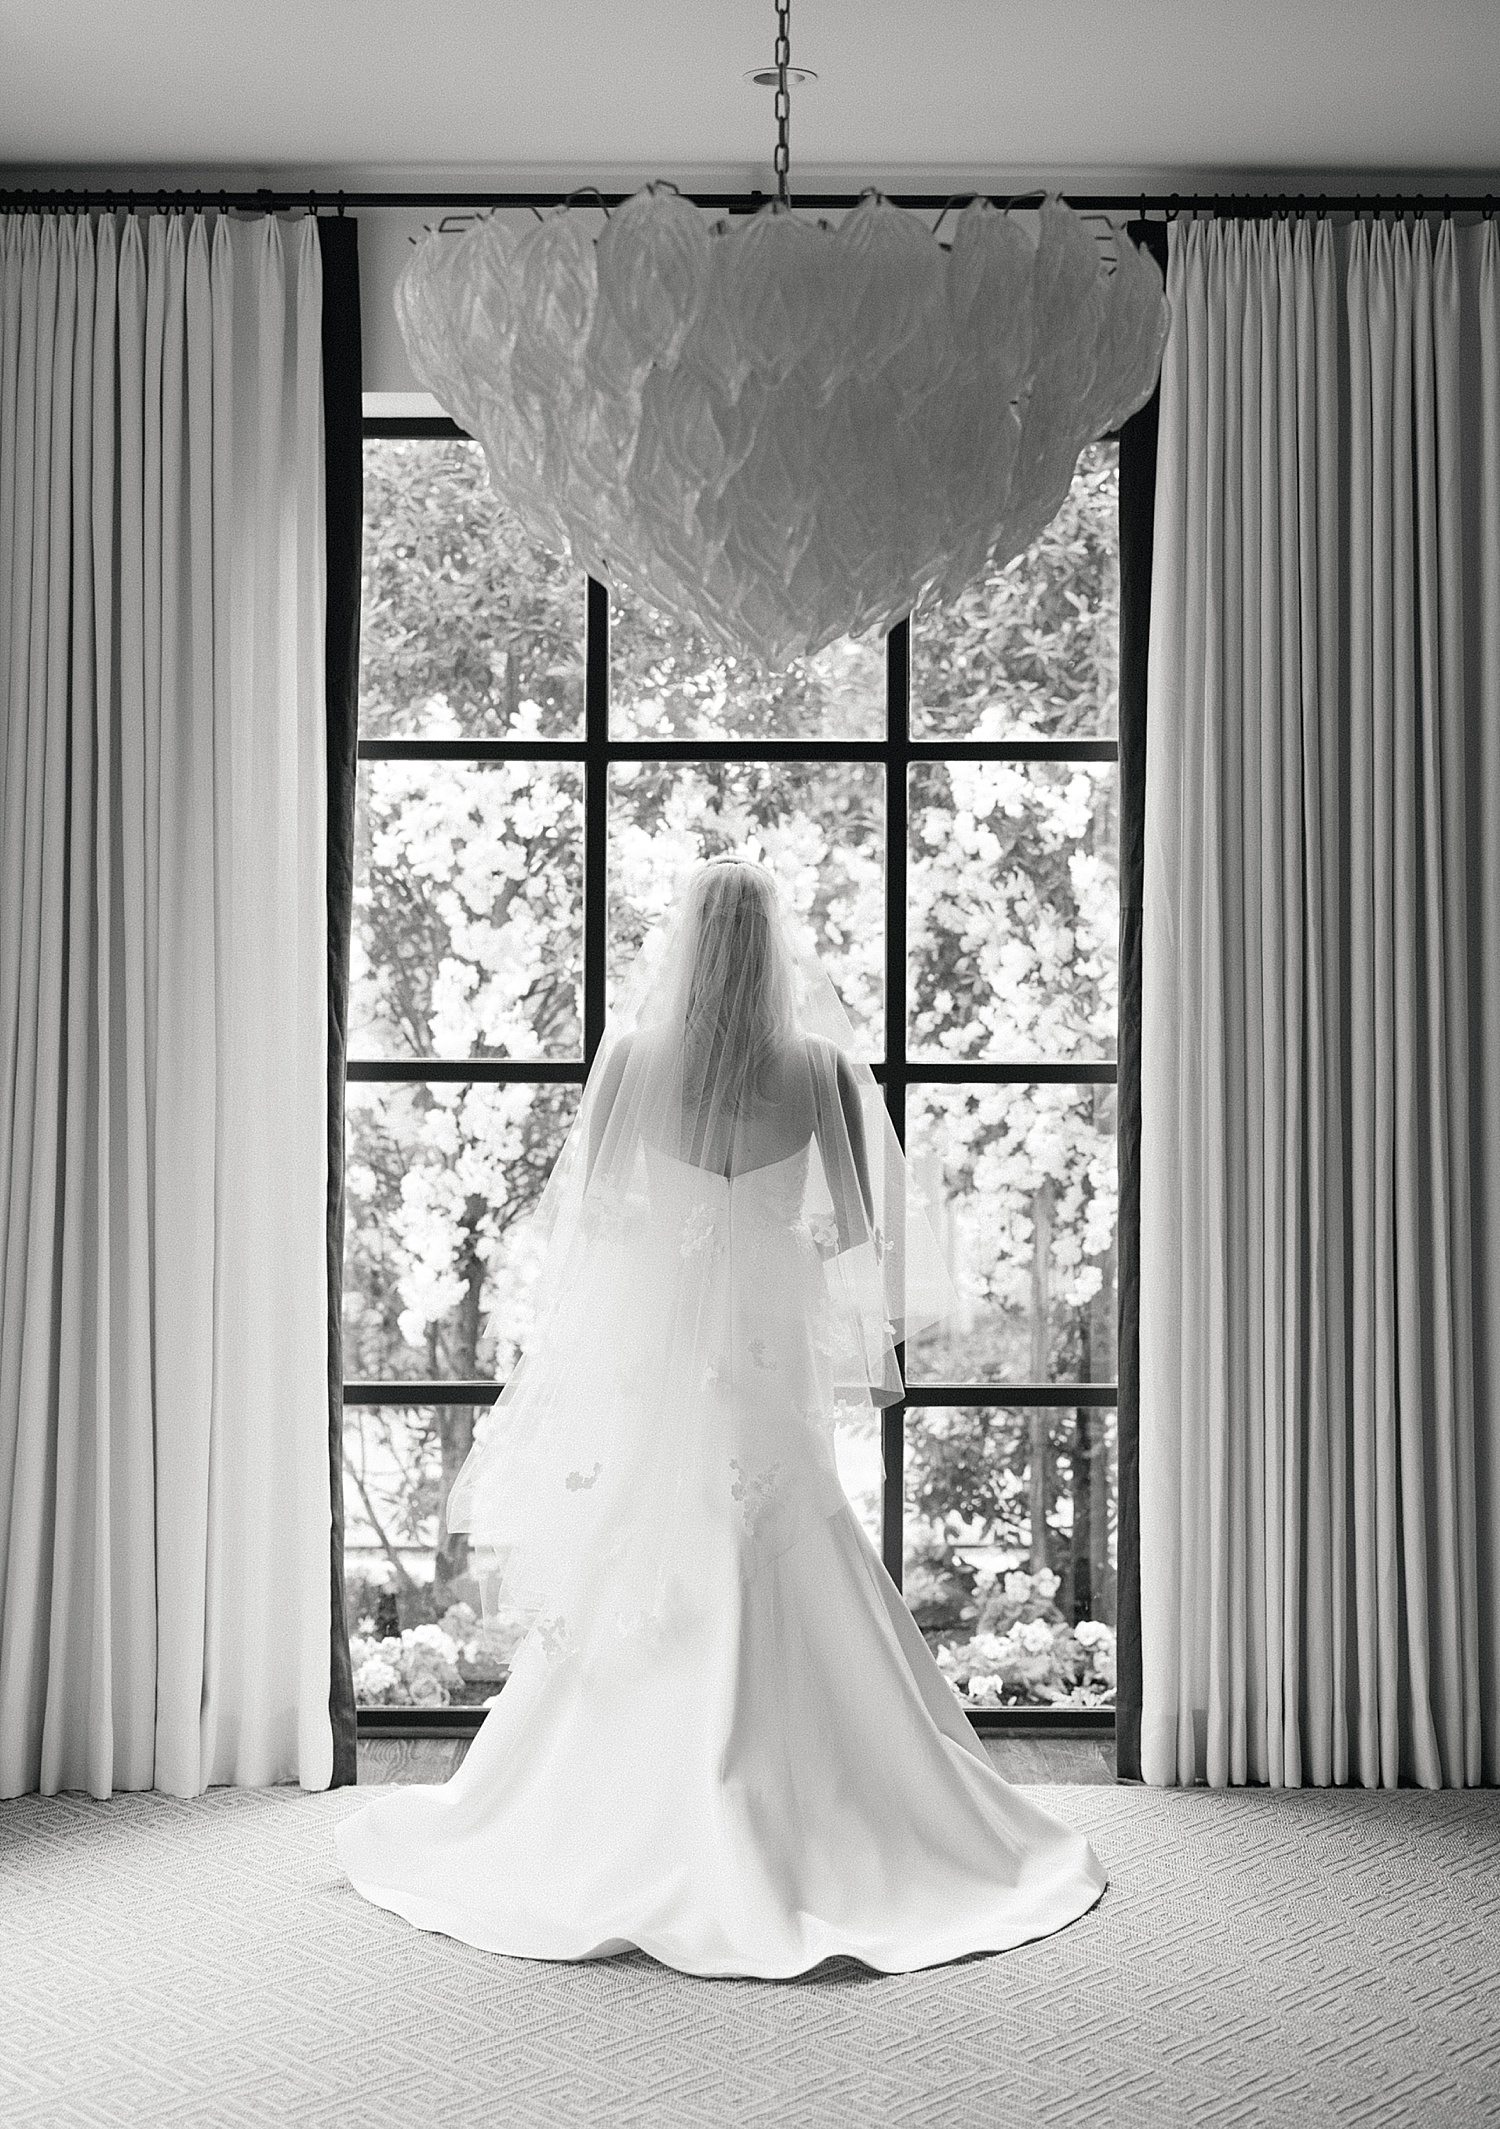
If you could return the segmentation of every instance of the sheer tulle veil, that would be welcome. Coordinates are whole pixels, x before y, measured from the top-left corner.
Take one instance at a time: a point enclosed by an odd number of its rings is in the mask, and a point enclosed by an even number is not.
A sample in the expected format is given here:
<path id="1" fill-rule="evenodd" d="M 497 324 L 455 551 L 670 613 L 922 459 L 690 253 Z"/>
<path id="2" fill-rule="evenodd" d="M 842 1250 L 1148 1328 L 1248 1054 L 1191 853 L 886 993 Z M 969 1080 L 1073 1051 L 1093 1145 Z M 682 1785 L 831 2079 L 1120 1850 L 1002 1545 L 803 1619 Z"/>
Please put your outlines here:
<path id="1" fill-rule="evenodd" d="M 536 1208 L 494 1310 L 501 1322 L 532 1319 L 521 1357 L 480 1429 L 447 1501 L 447 1528 L 468 1534 L 489 1630 L 526 1628 L 533 1661 L 607 1644 L 616 1663 L 669 1627 L 675 1606 L 689 1601 L 701 1548 L 735 1541 L 751 1573 L 844 1503 L 832 1452 L 836 1419 L 903 1395 L 896 1346 L 959 1307 L 951 1277 L 872 1074 L 808 934 L 790 918 L 771 872 L 745 859 L 714 859 L 696 869 L 671 913 L 648 934 L 620 986 L 574 1119 Z"/>

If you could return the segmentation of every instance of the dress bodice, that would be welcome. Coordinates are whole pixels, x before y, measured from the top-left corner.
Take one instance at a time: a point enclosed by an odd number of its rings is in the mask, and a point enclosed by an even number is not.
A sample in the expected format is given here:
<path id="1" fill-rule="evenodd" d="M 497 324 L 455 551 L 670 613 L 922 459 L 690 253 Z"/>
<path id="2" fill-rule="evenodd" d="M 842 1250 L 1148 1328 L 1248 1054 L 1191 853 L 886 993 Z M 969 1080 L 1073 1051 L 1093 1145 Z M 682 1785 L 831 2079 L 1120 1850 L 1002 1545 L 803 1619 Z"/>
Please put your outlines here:
<path id="1" fill-rule="evenodd" d="M 716 1229 L 722 1219 L 734 1218 L 774 1225 L 794 1225 L 801 1219 L 812 1139 L 782 1159 L 749 1167 L 731 1175 L 678 1158 L 653 1145 L 645 1147 L 648 1184 L 653 1209 L 664 1215 L 693 1216 L 697 1222 Z"/>

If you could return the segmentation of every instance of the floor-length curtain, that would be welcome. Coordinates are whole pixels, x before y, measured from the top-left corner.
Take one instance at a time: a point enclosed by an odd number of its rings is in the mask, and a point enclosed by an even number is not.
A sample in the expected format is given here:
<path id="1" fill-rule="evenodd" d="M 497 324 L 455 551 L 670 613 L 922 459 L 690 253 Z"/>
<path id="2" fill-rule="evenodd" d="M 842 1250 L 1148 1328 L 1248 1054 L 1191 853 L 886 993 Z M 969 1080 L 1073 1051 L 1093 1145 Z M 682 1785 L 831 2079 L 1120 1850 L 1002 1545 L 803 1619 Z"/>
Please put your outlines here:
<path id="1" fill-rule="evenodd" d="M 322 335 L 327 583 L 325 695 L 326 700 L 328 1033 L 326 1071 L 327 1255 L 327 1379 L 331 1525 L 329 1562 L 331 1785 L 348 1786 L 357 1779 L 357 1718 L 345 1600 L 343 1486 L 343 1384 L 342 1277 L 345 1225 L 345 1091 L 354 872 L 363 511 L 363 431 L 362 346 L 357 220 L 339 215 L 318 221 L 323 278 Z"/>
<path id="2" fill-rule="evenodd" d="M 0 1332 L 0 1791 L 158 1787 L 188 1795 L 213 1782 L 326 1784 L 330 1773 L 325 1239 L 324 554 L 319 244 L 312 220 L 29 215 L 0 218 Z"/>
<path id="3" fill-rule="evenodd" d="M 1117 1498 L 1118 1514 L 1116 1762 L 1120 1780 L 1139 1779 L 1141 1691 L 1139 1506 L 1139 1361 L 1141 1057 L 1141 956 L 1143 929 L 1148 664 L 1159 388 L 1121 428 L 1118 450 L 1118 525 L 1120 572 L 1118 705 L 1120 805 L 1117 1122 L 1118 1202 L 1117 1219 L 1118 1396 L 1117 1403 Z M 1165 222 L 1128 223 L 1126 232 L 1166 270 L 1169 230 Z"/>
<path id="4" fill-rule="evenodd" d="M 1500 1214 L 1500 246 L 1492 223 L 1462 229 L 1433 223 L 1178 222 L 1167 277 L 1173 315 L 1161 386 L 1150 645 L 1143 965 L 1140 1498 L 1143 1776 L 1150 1781 L 1473 1784 L 1500 1774 L 1497 1428 Z"/>

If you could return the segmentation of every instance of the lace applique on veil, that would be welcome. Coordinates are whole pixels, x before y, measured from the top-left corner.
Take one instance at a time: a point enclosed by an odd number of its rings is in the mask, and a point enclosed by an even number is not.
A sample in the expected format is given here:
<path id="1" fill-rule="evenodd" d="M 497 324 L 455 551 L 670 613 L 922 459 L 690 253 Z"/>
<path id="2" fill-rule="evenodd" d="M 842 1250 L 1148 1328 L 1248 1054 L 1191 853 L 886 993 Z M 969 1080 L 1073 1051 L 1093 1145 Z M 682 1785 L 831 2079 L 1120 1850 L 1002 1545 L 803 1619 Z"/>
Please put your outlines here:
<path id="1" fill-rule="evenodd" d="M 740 1505 L 745 1528 L 751 1536 L 757 1535 L 772 1505 L 785 1490 L 786 1483 L 781 1460 L 774 1461 L 768 1468 L 753 1476 L 747 1474 L 737 1458 L 730 1458 L 729 1467 L 737 1475 L 730 1488 L 731 1495 Z"/>

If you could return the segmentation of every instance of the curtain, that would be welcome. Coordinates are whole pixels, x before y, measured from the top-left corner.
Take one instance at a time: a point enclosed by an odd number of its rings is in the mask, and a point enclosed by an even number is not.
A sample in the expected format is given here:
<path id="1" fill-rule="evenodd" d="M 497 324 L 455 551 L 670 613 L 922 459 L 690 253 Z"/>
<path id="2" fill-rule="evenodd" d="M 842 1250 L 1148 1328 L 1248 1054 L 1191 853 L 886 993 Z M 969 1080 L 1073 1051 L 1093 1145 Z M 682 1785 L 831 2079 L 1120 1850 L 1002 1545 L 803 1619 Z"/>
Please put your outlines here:
<path id="1" fill-rule="evenodd" d="M 29 215 L 0 218 L 0 1248 L 0 1792 L 158 1788 L 185 1796 L 216 1782 L 327 1784 L 330 1775 L 327 1419 L 324 576 L 320 252 L 312 220 Z"/>
<path id="2" fill-rule="evenodd" d="M 326 1240 L 328 1445 L 331 1516 L 330 1581 L 330 1718 L 332 1733 L 332 1787 L 354 1784 L 357 1774 L 357 1716 L 344 1597 L 342 1273 L 345 1222 L 344 1113 L 354 862 L 363 495 L 363 418 L 360 292 L 356 222 L 341 215 L 318 221 L 322 270 L 322 339 L 327 577 L 326 662 L 327 883 Z"/>
<path id="3" fill-rule="evenodd" d="M 1500 1775 L 1500 1489 L 1495 1422 L 1500 1314 L 1500 306 L 1500 251 L 1494 226 L 1331 224 L 1177 222 L 1167 272 L 1173 317 L 1162 377 L 1150 632 L 1142 1010 L 1140 1534 L 1143 1775 L 1150 1781 L 1466 1785 Z"/>
<path id="4" fill-rule="evenodd" d="M 1119 1779 L 1139 1779 L 1141 1690 L 1139 1530 L 1139 1373 L 1141 1013 L 1148 655 L 1160 387 L 1122 428 L 1119 439 L 1120 654 L 1119 671 L 1120 854 L 1119 1015 L 1117 1110 L 1118 1209 L 1117 1606 L 1116 1760 Z M 1165 274 L 1168 255 L 1168 224 L 1140 221 L 1127 224 L 1126 235 L 1148 250 Z"/>

